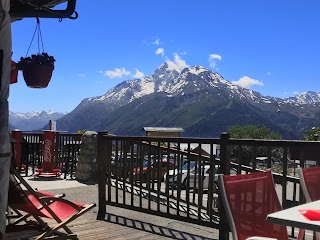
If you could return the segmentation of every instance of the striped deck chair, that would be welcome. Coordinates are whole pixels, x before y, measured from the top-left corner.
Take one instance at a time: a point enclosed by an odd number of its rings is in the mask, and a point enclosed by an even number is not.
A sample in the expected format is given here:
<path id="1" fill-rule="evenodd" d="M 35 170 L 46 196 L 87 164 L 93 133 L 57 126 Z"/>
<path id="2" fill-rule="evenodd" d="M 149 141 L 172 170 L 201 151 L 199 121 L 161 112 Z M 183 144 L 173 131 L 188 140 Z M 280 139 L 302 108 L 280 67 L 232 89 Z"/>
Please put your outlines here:
<path id="1" fill-rule="evenodd" d="M 14 228 L 15 226 L 23 221 L 27 224 L 35 224 L 43 230 L 43 233 L 35 239 L 42 239 L 58 237 L 67 238 L 73 238 L 77 239 L 77 237 L 66 225 L 93 208 L 96 204 L 86 204 L 78 202 L 74 202 L 64 199 L 62 195 L 56 195 L 46 192 L 35 191 L 20 175 L 12 166 L 11 169 L 8 199 L 8 206 L 16 215 L 16 219 L 8 224 L 7 231 Z M 56 226 L 50 227 L 45 221 L 46 218 L 56 220 Z M 25 191 L 22 187 L 23 185 L 26 190 Z M 32 217 L 33 221 L 29 219 Z M 65 231 L 59 231 L 63 229 Z"/>

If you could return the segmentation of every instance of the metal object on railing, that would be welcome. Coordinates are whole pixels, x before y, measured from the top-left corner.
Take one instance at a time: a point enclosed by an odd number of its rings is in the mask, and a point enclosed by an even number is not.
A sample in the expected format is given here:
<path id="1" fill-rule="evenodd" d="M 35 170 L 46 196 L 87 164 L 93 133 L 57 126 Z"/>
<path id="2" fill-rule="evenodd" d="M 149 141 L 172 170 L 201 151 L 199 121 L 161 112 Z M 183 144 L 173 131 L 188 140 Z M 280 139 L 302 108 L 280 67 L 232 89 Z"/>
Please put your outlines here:
<path id="1" fill-rule="evenodd" d="M 57 132 L 56 137 L 54 151 L 54 164 L 52 168 L 59 169 L 64 176 L 65 180 L 68 176 L 70 178 L 74 178 L 74 174 L 76 170 L 77 159 L 80 149 L 81 138 L 81 134 L 77 134 L 61 133 Z M 43 147 L 44 141 L 43 132 L 22 132 L 21 151 L 21 157 L 20 166 L 16 166 L 19 170 L 23 169 L 26 176 L 30 175 L 30 170 L 33 175 L 37 168 L 41 168 L 43 160 Z"/>

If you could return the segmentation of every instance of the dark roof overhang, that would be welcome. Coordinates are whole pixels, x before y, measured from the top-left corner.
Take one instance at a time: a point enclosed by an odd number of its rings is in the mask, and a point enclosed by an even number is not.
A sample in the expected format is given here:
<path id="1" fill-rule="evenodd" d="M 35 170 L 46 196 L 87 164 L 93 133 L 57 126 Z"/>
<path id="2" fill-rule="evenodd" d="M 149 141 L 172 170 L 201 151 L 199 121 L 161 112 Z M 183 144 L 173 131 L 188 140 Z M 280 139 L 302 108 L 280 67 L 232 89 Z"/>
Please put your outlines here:
<path id="1" fill-rule="evenodd" d="M 10 0 L 10 14 L 12 21 L 24 18 L 30 18 L 34 17 L 45 18 L 64 18 L 75 19 L 79 16 L 75 10 L 76 4 L 76 0 Z M 56 6 L 64 2 L 68 2 L 66 8 L 62 10 L 52 9 Z"/>

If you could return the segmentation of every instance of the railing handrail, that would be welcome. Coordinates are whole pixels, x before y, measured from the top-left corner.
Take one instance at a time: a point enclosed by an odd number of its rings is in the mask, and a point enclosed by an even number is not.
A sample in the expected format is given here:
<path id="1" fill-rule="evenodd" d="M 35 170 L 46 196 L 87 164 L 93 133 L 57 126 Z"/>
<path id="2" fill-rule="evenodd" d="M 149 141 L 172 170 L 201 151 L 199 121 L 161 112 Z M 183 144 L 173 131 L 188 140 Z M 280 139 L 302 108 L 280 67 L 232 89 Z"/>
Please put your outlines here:
<path id="1" fill-rule="evenodd" d="M 105 138 L 107 138 L 111 140 L 120 140 L 141 141 L 152 142 L 154 141 L 159 142 L 157 141 L 164 142 L 178 142 L 191 143 L 195 143 L 195 142 L 204 144 L 206 143 L 210 144 L 214 143 L 215 144 L 219 144 L 220 142 L 220 138 L 197 138 L 177 137 L 165 137 L 145 136 L 119 136 L 104 134 L 100 137 Z"/>

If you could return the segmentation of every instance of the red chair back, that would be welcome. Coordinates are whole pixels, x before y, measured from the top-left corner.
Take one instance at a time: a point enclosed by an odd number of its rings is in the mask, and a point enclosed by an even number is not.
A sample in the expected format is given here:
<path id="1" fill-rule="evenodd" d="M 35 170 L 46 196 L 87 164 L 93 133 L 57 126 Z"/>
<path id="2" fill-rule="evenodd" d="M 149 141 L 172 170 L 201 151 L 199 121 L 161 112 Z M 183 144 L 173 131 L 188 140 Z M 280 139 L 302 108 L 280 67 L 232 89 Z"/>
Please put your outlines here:
<path id="1" fill-rule="evenodd" d="M 298 169 L 298 173 L 300 177 L 300 181 L 302 189 L 306 198 L 307 202 L 313 201 L 320 200 L 320 193 L 319 189 L 320 177 L 320 167 L 313 167 L 311 168 L 303 168 Z"/>
<path id="2" fill-rule="evenodd" d="M 313 167 L 311 168 L 298 168 L 297 171 L 300 178 L 300 184 L 307 202 L 315 201 L 320 199 L 319 182 L 320 184 L 320 167 Z M 320 240 L 320 234 L 319 232 L 315 232 L 316 240 Z"/>
<path id="3" fill-rule="evenodd" d="M 273 177 L 271 171 L 267 171 L 265 172 L 248 174 L 244 175 L 226 176 L 221 175 L 219 178 L 222 196 L 227 213 L 229 221 L 233 234 L 233 238 L 236 240 L 244 240 L 250 237 L 254 236 L 274 238 L 281 240 L 288 240 L 287 228 L 284 226 L 268 223 L 266 220 L 267 215 L 274 212 L 279 211 L 282 209 L 274 187 Z"/>

